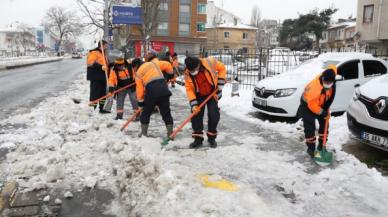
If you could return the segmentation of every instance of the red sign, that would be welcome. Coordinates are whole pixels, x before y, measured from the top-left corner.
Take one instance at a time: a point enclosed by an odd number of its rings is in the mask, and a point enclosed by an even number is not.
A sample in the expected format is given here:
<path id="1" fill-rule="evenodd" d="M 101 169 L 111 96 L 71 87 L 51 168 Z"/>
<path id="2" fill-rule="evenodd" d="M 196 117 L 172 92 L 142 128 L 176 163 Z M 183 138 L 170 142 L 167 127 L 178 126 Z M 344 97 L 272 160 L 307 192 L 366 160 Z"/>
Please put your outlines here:
<path id="1" fill-rule="evenodd" d="M 162 52 L 166 50 L 170 51 L 170 53 L 174 53 L 174 49 L 175 43 L 173 42 L 166 42 L 152 41 L 150 44 L 150 48 L 158 52 Z M 135 53 L 136 57 L 138 57 L 142 56 L 143 52 L 142 51 L 143 49 L 141 41 L 137 41 L 135 44 Z"/>

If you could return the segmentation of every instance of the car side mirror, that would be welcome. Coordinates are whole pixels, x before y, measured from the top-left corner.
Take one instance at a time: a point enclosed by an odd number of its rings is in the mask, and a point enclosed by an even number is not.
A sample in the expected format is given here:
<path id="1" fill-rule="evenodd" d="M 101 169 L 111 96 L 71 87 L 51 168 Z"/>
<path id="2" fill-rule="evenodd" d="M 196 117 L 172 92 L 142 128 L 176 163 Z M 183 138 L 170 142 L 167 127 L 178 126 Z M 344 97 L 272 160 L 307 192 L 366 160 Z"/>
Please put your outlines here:
<path id="1" fill-rule="evenodd" d="M 336 75 L 336 79 L 335 77 L 336 81 L 342 81 L 343 80 L 343 76 L 341 75 Z"/>

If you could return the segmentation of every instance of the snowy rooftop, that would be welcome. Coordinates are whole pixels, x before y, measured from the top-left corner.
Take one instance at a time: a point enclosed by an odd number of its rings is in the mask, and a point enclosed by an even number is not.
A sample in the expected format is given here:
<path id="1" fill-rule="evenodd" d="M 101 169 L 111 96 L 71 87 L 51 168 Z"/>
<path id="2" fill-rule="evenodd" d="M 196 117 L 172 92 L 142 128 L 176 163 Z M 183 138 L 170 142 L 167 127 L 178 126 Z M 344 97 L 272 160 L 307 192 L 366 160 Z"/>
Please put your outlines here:
<path id="1" fill-rule="evenodd" d="M 356 26 L 356 22 L 341 22 L 343 23 L 338 23 L 330 25 L 331 26 L 327 29 L 333 29 L 343 27 L 352 27 Z"/>
<path id="2" fill-rule="evenodd" d="M 258 28 L 243 24 L 239 23 L 235 25 L 232 23 L 223 23 L 225 24 L 220 24 L 215 27 L 213 27 L 207 26 L 206 28 L 221 28 L 238 29 L 242 29 L 253 30 L 257 30 Z"/>

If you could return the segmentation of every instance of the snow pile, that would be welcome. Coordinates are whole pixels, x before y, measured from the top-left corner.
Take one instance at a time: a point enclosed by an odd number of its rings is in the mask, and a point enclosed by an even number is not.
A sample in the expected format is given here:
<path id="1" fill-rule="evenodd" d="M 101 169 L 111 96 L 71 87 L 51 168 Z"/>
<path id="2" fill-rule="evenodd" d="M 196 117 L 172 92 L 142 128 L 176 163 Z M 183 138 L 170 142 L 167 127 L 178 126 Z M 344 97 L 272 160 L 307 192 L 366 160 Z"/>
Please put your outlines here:
<path id="1" fill-rule="evenodd" d="M 216 149 L 205 148 L 197 150 L 188 149 L 188 145 L 191 141 L 189 125 L 164 151 L 160 149 L 161 136 L 166 133 L 160 115 L 154 115 L 151 119 L 150 134 L 156 138 L 138 138 L 139 123 L 131 123 L 124 134 L 118 130 L 124 121 L 113 121 L 114 115 L 99 115 L 87 106 L 88 84 L 83 78 L 58 97 L 47 99 L 28 114 L 20 115 L 5 120 L 3 124 L 18 124 L 27 123 L 27 128 L 10 131 L 0 135 L 0 144 L 14 144 L 14 151 L 8 153 L 1 170 L 9 179 L 17 179 L 22 188 L 29 189 L 61 187 L 74 192 L 84 188 L 103 188 L 116 193 L 116 200 L 108 207 L 108 211 L 118 216 L 158 216 L 162 217 L 183 216 L 191 217 L 216 216 L 228 217 L 285 216 L 385 216 L 388 211 L 385 201 L 388 194 L 388 180 L 375 170 L 368 168 L 352 156 L 341 151 L 341 146 L 348 138 L 344 117 L 333 119 L 330 139 L 338 159 L 332 167 L 324 169 L 314 165 L 304 153 L 305 146 L 299 140 L 302 134 L 299 124 L 272 123 L 255 118 L 250 113 L 254 111 L 251 105 L 251 90 L 244 90 L 240 92 L 241 97 L 230 98 L 230 88 L 226 87 L 219 107 L 230 116 L 223 115 L 218 140 L 220 146 Z M 220 177 L 234 183 L 238 190 L 234 192 L 204 187 L 198 177 L 203 174 L 208 174 L 214 177 Z M 172 105 L 173 115 L 177 123 L 181 122 L 188 113 L 188 103 L 180 88 L 173 91 Z M 81 104 L 74 104 L 71 98 L 83 99 Z"/>

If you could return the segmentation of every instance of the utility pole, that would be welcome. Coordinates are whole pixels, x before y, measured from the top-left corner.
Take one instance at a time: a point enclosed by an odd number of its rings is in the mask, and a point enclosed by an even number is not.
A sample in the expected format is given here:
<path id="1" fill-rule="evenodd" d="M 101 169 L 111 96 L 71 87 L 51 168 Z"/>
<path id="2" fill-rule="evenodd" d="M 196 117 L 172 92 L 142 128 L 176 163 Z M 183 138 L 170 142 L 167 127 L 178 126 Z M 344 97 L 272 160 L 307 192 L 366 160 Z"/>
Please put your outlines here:
<path id="1" fill-rule="evenodd" d="M 108 40 L 109 38 L 109 0 L 104 0 L 105 5 L 104 14 L 104 38 L 106 41 L 110 41 Z"/>

